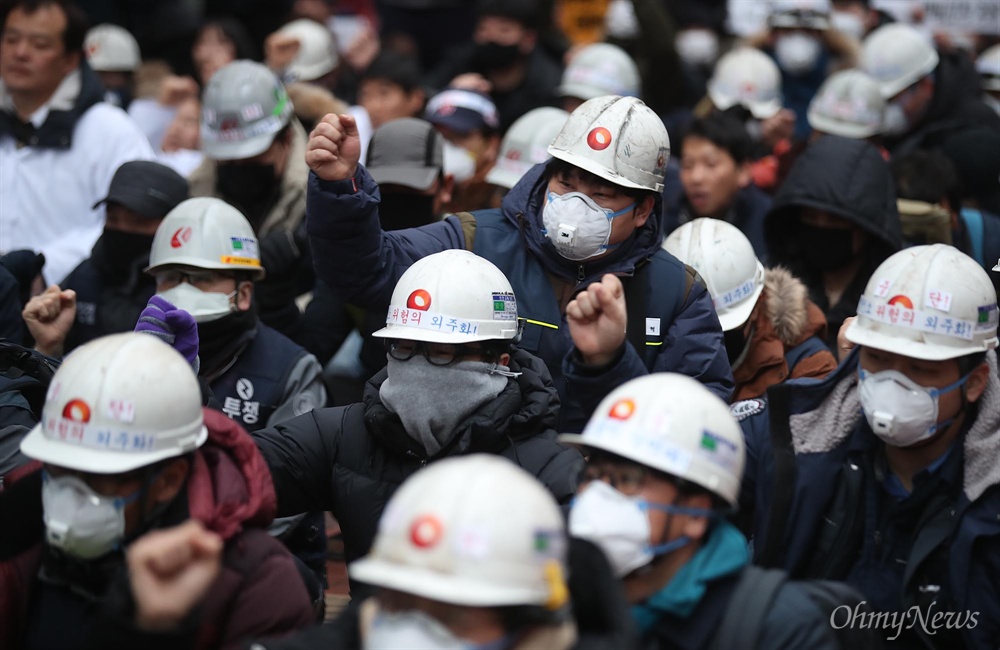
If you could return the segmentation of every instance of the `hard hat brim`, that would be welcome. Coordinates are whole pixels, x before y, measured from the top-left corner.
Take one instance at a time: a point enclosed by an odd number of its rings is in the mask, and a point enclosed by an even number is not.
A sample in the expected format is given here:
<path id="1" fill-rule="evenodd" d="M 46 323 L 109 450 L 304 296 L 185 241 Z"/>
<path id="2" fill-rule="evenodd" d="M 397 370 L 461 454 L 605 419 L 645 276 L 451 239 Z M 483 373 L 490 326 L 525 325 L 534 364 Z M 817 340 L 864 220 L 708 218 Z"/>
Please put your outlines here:
<path id="1" fill-rule="evenodd" d="M 511 190 L 524 175 L 519 175 L 512 171 L 504 169 L 500 169 L 495 166 L 490 171 L 485 178 L 487 183 L 499 186 Z M 527 169 L 530 170 L 530 164 Z"/>
<path id="2" fill-rule="evenodd" d="M 266 275 L 266 270 L 262 267 L 251 267 L 253 266 L 242 267 L 213 262 L 206 261 L 200 258 L 192 257 L 176 257 L 167 262 L 155 265 L 151 265 L 143 269 L 144 273 L 152 275 L 156 273 L 156 271 L 173 267 L 188 267 L 198 269 L 248 273 L 253 276 L 254 282 L 263 279 Z"/>
<path id="3" fill-rule="evenodd" d="M 767 102 L 748 102 L 745 104 L 755 119 L 762 120 L 773 118 L 782 108 L 782 104 L 779 100 L 775 99 Z M 708 95 L 714 106 L 721 111 L 725 111 L 732 107 L 743 103 L 736 100 L 729 99 L 710 87 L 708 90 Z"/>
<path id="4" fill-rule="evenodd" d="M 835 121 L 812 111 L 807 112 L 807 119 L 810 126 L 815 130 L 832 135 L 840 136 L 851 139 L 865 139 L 877 135 L 881 130 L 880 126 L 872 127 Z"/>
<path id="5" fill-rule="evenodd" d="M 659 182 L 653 187 L 634 182 L 624 177 L 614 173 L 597 162 L 581 156 L 549 146 L 547 150 L 552 157 L 562 160 L 593 174 L 615 185 L 635 189 L 653 191 L 659 194 L 663 189 L 663 183 Z"/>
<path id="6" fill-rule="evenodd" d="M 459 344 L 463 343 L 496 340 L 503 340 L 503 337 L 484 335 L 477 335 L 463 334 L 459 332 L 446 332 L 394 324 L 389 324 L 371 334 L 373 337 L 380 338 L 402 339 L 432 343 Z M 512 341 L 516 333 L 516 324 L 512 336 L 507 339 Z"/>
<path id="7" fill-rule="evenodd" d="M 609 91 L 603 90 L 592 85 L 572 82 L 567 82 L 559 86 L 556 91 L 557 95 L 561 97 L 573 97 L 585 100 L 593 99 L 604 95 L 611 94 Z"/>
<path id="8" fill-rule="evenodd" d="M 887 333 L 876 332 L 863 328 L 857 318 L 851 324 L 845 333 L 847 340 L 859 346 L 872 348 L 915 359 L 930 361 L 943 361 L 981 352 L 986 352 L 985 348 L 971 344 L 963 347 L 943 345 L 916 341 Z"/>
<path id="9" fill-rule="evenodd" d="M 20 450 L 25 456 L 44 463 L 68 469 L 96 474 L 118 474 L 141 468 L 172 457 L 180 456 L 187 452 L 175 447 L 158 451 L 142 453 L 120 452 L 112 450 L 102 450 L 55 440 L 45 436 L 42 424 L 37 424 L 20 443 Z M 208 438 L 208 430 L 202 424 L 194 448 L 201 447 Z"/>
<path id="10" fill-rule="evenodd" d="M 329 73 L 337 68 L 339 62 L 330 60 L 322 63 L 308 65 L 292 63 L 288 68 L 286 72 L 294 81 L 310 82 L 318 79 Z"/>
<path id="11" fill-rule="evenodd" d="M 202 151 L 207 157 L 217 160 L 240 160 L 254 157 L 266 151 L 272 144 L 277 134 L 273 133 L 254 137 L 244 141 L 224 142 L 202 138 Z"/>
<path id="12" fill-rule="evenodd" d="M 454 574 L 446 574 L 421 567 L 414 567 L 369 556 L 353 562 L 348 571 L 351 577 L 362 582 L 452 604 L 477 607 L 486 607 L 542 604 L 546 596 L 533 589 L 496 585 Z"/>
<path id="13" fill-rule="evenodd" d="M 753 295 L 728 312 L 718 316 L 722 330 L 726 332 L 730 331 L 746 323 L 750 317 L 764 289 L 764 285 L 762 281 L 755 290 Z"/>

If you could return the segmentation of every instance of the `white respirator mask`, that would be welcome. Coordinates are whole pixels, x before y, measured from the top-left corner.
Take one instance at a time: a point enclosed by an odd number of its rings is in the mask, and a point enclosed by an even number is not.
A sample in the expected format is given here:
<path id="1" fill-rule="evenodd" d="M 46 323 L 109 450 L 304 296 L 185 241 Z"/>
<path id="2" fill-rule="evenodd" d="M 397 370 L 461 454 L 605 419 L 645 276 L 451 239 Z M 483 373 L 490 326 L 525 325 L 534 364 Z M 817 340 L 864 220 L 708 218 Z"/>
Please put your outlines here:
<path id="1" fill-rule="evenodd" d="M 233 297 L 237 294 L 236 290 L 228 294 L 202 291 L 186 282 L 183 282 L 171 288 L 157 294 L 178 308 L 188 312 L 197 323 L 207 322 L 217 320 L 237 310 L 236 306 L 232 301 Z"/>
<path id="2" fill-rule="evenodd" d="M 550 192 L 542 213 L 544 233 L 562 257 L 574 261 L 582 261 L 601 254 L 612 247 L 609 242 L 612 231 L 612 220 L 631 211 L 637 206 L 633 203 L 617 212 L 600 206 L 584 193 L 572 192 L 560 195 Z"/>

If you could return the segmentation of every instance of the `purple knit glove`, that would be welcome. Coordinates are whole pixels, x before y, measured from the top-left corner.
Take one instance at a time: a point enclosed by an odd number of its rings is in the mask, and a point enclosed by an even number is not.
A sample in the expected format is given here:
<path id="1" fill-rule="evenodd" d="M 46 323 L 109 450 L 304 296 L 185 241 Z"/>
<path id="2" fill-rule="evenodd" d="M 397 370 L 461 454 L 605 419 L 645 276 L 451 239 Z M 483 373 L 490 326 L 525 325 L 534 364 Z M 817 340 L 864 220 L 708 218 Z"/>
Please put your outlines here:
<path id="1" fill-rule="evenodd" d="M 197 374 L 200 365 L 198 357 L 199 341 L 197 325 L 193 317 L 186 311 L 177 308 L 162 297 L 154 295 L 140 315 L 134 331 L 145 333 L 158 337 L 179 352 L 190 364 Z"/>

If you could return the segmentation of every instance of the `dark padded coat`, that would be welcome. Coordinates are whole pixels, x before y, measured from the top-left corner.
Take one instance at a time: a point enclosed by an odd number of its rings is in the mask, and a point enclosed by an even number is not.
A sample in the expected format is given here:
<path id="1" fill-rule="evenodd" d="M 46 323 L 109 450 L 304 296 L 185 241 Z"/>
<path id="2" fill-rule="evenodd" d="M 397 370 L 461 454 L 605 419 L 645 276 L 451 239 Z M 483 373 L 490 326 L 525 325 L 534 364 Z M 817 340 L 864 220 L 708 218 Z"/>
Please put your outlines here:
<path id="1" fill-rule="evenodd" d="M 867 142 L 834 136 L 827 136 L 811 144 L 796 161 L 776 196 L 772 208 L 765 218 L 764 231 L 771 265 L 785 266 L 808 286 L 810 299 L 824 311 L 828 325 L 827 346 L 835 350 L 837 334 L 845 318 L 855 315 L 858 301 L 871 274 L 883 261 L 902 247 L 902 233 L 896 202 L 896 193 L 889 166 L 875 147 Z M 819 274 L 809 268 L 798 240 L 799 213 L 802 207 L 814 208 L 851 222 L 865 230 L 869 236 L 864 263 L 838 303 L 830 306 Z"/>
<path id="2" fill-rule="evenodd" d="M 732 393 L 733 381 L 717 316 L 710 295 L 692 271 L 660 247 L 664 237 L 661 199 L 657 195 L 653 215 L 633 236 L 602 259 L 575 263 L 559 255 L 543 233 L 541 216 L 547 182 L 544 164 L 530 170 L 505 197 L 502 209 L 477 211 L 467 219 L 454 215 L 420 228 L 383 232 L 378 221 L 379 187 L 361 165 L 354 179 L 330 183 L 311 175 L 307 211 L 307 226 L 317 274 L 349 302 L 375 312 L 385 313 L 398 278 L 418 259 L 447 249 L 467 249 L 491 261 L 505 273 L 513 288 L 524 327 L 520 346 L 543 359 L 552 375 L 562 403 L 560 431 L 580 431 L 598 402 L 619 384 L 651 372 L 675 372 L 694 377 L 725 401 Z M 645 299 L 645 309 L 629 317 L 629 340 L 614 364 L 595 373 L 575 361 L 574 346 L 554 285 L 578 292 L 608 273 L 621 277 L 631 308 L 641 309 L 640 295 Z M 644 279 L 629 287 L 637 276 Z"/>
<path id="3" fill-rule="evenodd" d="M 378 392 L 387 375 L 385 369 L 367 383 L 363 403 L 316 410 L 273 427 L 252 433 L 270 468 L 278 498 L 280 517 L 311 511 L 332 511 L 341 527 L 348 564 L 369 552 L 384 505 L 404 480 L 426 464 L 444 457 L 476 453 L 489 453 L 504 456 L 528 471 L 548 487 L 560 504 L 567 504 L 575 493 L 576 475 L 583 462 L 578 452 L 558 444 L 554 428 L 560 402 L 542 361 L 523 351 L 515 351 L 510 363 L 510 370 L 523 373 L 510 381 L 501 394 L 460 424 L 455 438 L 435 457 L 427 458 L 421 445 L 404 430 L 401 421 L 382 404 Z"/>

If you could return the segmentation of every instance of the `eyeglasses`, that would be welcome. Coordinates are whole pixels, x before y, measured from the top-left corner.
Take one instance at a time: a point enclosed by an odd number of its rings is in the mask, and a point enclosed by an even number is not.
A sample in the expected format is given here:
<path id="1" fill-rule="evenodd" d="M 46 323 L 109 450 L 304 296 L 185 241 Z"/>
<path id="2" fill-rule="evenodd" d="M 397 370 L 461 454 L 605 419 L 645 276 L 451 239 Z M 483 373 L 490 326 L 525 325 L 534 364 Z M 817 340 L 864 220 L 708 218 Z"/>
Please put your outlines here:
<path id="1" fill-rule="evenodd" d="M 591 460 L 588 464 L 583 467 L 578 478 L 578 482 L 581 487 L 593 481 L 604 481 L 623 494 L 630 496 L 638 494 L 644 486 L 649 473 L 646 468 L 638 465 L 627 465 L 619 463 L 596 461 Z"/>
<path id="2" fill-rule="evenodd" d="M 401 339 L 391 339 L 386 342 L 387 353 L 394 359 L 401 361 L 407 361 L 419 353 L 431 364 L 437 366 L 446 366 L 469 357 L 482 357 L 490 355 L 489 351 L 482 348 L 454 344 L 425 342 Z"/>
<path id="3" fill-rule="evenodd" d="M 186 280 L 190 284 L 195 287 L 210 286 L 222 280 L 229 279 L 236 279 L 229 275 L 215 271 L 196 271 L 188 270 L 170 269 L 154 272 L 154 276 L 157 286 L 175 286 Z"/>

